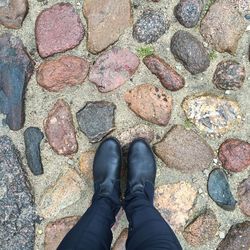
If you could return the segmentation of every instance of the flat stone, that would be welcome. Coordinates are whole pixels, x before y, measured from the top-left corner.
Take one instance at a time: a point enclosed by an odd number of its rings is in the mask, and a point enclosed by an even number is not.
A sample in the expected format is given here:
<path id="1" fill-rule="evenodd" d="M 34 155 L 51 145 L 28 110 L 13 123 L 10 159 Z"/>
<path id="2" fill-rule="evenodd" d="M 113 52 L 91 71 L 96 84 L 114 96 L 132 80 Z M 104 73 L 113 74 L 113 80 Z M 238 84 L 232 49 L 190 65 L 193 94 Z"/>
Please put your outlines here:
<path id="1" fill-rule="evenodd" d="M 189 72 L 194 75 L 206 71 L 209 66 L 210 66 L 210 62 L 208 54 L 206 49 L 202 43 L 194 36 L 188 32 L 187 31 L 179 30 L 174 35 L 171 40 L 171 44 L 170 45 L 171 51 L 178 62 L 179 60 Z"/>
<path id="2" fill-rule="evenodd" d="M 18 249 L 33 250 L 35 246 L 35 221 L 37 217 L 35 213 L 35 209 L 34 198 L 25 172 L 23 169 L 19 153 L 9 137 L 3 135 L 0 139 L 0 245 L 2 250 L 20 250 Z"/>
<path id="3" fill-rule="evenodd" d="M 250 144 L 247 142 L 242 140 L 236 139 L 227 139 L 226 141 L 221 144 L 218 155 L 220 160 L 221 161 L 224 168 L 230 171 L 236 172 L 240 172 L 245 170 L 246 169 L 250 166 Z"/>
<path id="4" fill-rule="evenodd" d="M 238 187 L 237 192 L 237 194 L 239 198 L 238 204 L 242 213 L 243 213 L 247 216 L 250 216 L 250 175 L 248 178 L 242 181 Z"/>
<path id="5" fill-rule="evenodd" d="M 205 169 L 209 167 L 213 160 L 214 154 L 212 149 L 203 138 L 194 132 L 195 131 L 185 129 L 182 125 L 176 125 L 168 132 L 163 140 L 155 145 L 154 148 L 156 155 L 163 160 L 167 167 L 176 169 L 181 171 L 190 173 L 191 172 L 200 171 Z"/>
<path id="6" fill-rule="evenodd" d="M 210 174 L 208 180 L 208 191 L 209 195 L 211 198 L 217 205 L 226 210 L 234 210 L 235 208 L 236 202 L 231 192 L 227 177 L 225 173 L 222 169 L 216 168 Z"/>
<path id="7" fill-rule="evenodd" d="M 123 230 L 114 244 L 112 248 L 112 250 L 126 250 L 126 241 L 128 237 L 128 230 L 127 228 Z"/>
<path id="8" fill-rule="evenodd" d="M 106 48 L 110 45 L 116 42 L 125 30 L 127 28 L 132 25 L 132 18 L 131 5 L 129 0 L 109 0 L 101 1 L 85 0 L 83 6 L 83 13 L 87 20 L 88 26 L 88 37 L 87 42 L 88 50 L 92 53 L 96 53 L 100 52 Z"/>
<path id="9" fill-rule="evenodd" d="M 204 18 L 201 23 L 200 31 L 206 42 L 210 44 L 213 48 L 219 52 L 227 52 L 235 55 L 239 40 L 243 34 L 246 28 L 246 23 L 243 18 L 238 11 L 234 6 L 226 1 L 216 1 L 209 9 L 209 10 Z"/>
<path id="10" fill-rule="evenodd" d="M 101 140 L 115 128 L 114 122 L 114 118 L 116 106 L 113 103 L 105 101 L 99 101 L 95 102 L 87 102 L 87 104 L 79 111 L 78 111 L 76 115 L 77 119 L 80 129 L 88 138 L 90 142 L 97 142 Z"/>
<path id="11" fill-rule="evenodd" d="M 239 105 L 237 102 L 229 99 L 211 94 L 202 93 L 191 96 L 185 98 L 182 104 L 182 107 L 188 119 L 197 126 L 198 129 L 206 133 L 213 134 L 223 134 L 229 131 L 241 121 L 241 113 Z"/>
<path id="12" fill-rule="evenodd" d="M 0 24 L 5 26 L 5 27 L 13 29 L 17 29 L 21 28 L 22 24 L 24 19 L 27 14 L 28 10 L 28 1 L 26 0 L 2 0 L 0 3 Z"/>
<path id="13" fill-rule="evenodd" d="M 36 23 L 35 30 L 36 42 L 39 53 L 41 57 L 47 57 L 59 52 L 63 52 L 67 50 L 71 49 L 79 45 L 84 36 L 85 31 L 80 18 L 73 7 L 70 3 L 58 3 L 49 8 L 42 11 L 37 18 Z"/>
<path id="14" fill-rule="evenodd" d="M 44 191 L 44 193 L 39 204 L 39 209 L 40 213 L 39 214 L 45 218 L 49 218 L 54 217 L 61 213 L 65 209 L 79 201 L 81 197 L 82 193 L 86 186 L 84 181 L 75 170 L 69 169 L 65 174 L 59 177 L 54 186 L 50 187 Z"/>
<path id="15" fill-rule="evenodd" d="M 49 222 L 47 226 L 46 225 L 45 233 L 44 250 L 56 250 L 63 239 L 66 235 L 73 227 L 78 221 L 81 218 L 78 216 L 70 216 L 72 217 L 67 217 L 60 219 L 57 220 L 53 222 Z"/>
<path id="16" fill-rule="evenodd" d="M 39 128 L 34 127 L 30 127 L 26 129 L 24 133 L 25 151 L 28 165 L 31 171 L 34 175 L 39 175 L 43 174 L 43 167 L 41 159 L 40 148 L 40 144 L 43 138 L 44 138 L 44 134 L 41 132 Z"/>
<path id="17" fill-rule="evenodd" d="M 218 222 L 215 215 L 212 210 L 207 210 L 192 221 L 185 229 L 183 233 L 183 235 L 186 241 L 191 245 L 196 247 L 204 244 L 210 241 L 214 240 L 215 237 L 218 230 Z"/>
<path id="18" fill-rule="evenodd" d="M 245 221 L 245 222 L 233 225 L 230 229 L 228 233 L 225 238 L 221 241 L 217 248 L 217 250 L 249 250 L 250 246 L 250 221 Z"/>
<path id="19" fill-rule="evenodd" d="M 36 79 L 38 84 L 44 88 L 49 91 L 54 91 L 56 92 L 62 90 L 68 86 L 69 87 L 77 85 L 83 83 L 87 76 L 89 69 L 89 64 L 87 60 L 83 58 L 78 57 L 74 56 L 66 55 L 54 60 L 44 61 L 39 67 L 37 71 Z"/>
<path id="20" fill-rule="evenodd" d="M 180 23 L 187 28 L 191 28 L 196 26 L 198 24 L 201 14 L 203 6 L 201 1 L 197 0 L 180 0 L 180 2 L 175 6 L 174 11 L 175 16 Z"/>
<path id="21" fill-rule="evenodd" d="M 105 52 L 99 56 L 92 68 L 89 74 L 89 80 L 95 84 L 100 92 L 108 92 L 113 90 L 124 84 L 134 74 L 138 67 L 140 62 L 138 57 L 127 48 L 121 48 L 115 47 L 110 50 Z"/>
<path id="22" fill-rule="evenodd" d="M 47 118 L 44 121 L 44 130 L 49 143 L 52 148 L 57 154 L 62 155 L 70 155 L 76 153 L 78 149 L 78 146 L 76 138 L 76 133 L 73 122 L 73 118 L 71 112 L 69 104 L 60 98 L 54 105 L 50 111 Z"/>
<path id="23" fill-rule="evenodd" d="M 157 187 L 155 191 L 155 200 L 154 202 L 155 206 L 159 211 L 165 220 L 169 223 L 172 228 L 176 231 L 182 230 L 186 223 L 192 211 L 192 209 L 196 201 L 197 192 L 191 184 L 187 182 L 181 182 L 173 184 L 169 184 Z"/>
<path id="24" fill-rule="evenodd" d="M 173 102 L 172 98 L 164 89 L 156 87 L 150 84 L 142 84 L 125 93 L 124 98 L 129 108 L 141 118 L 158 125 L 163 125 L 163 126 L 167 125 L 170 119 L 172 110 Z"/>
<path id="25" fill-rule="evenodd" d="M 158 11 L 152 10 L 147 10 L 143 12 L 143 13 L 139 18 L 134 25 L 133 30 L 133 37 L 139 42 L 143 42 L 147 44 L 155 42 L 163 35 L 164 35 L 167 30 L 169 27 L 169 25 L 166 19 L 162 13 Z"/>
<path id="26" fill-rule="evenodd" d="M 245 69 L 243 65 L 242 67 L 238 62 L 231 60 L 226 60 L 228 61 L 223 61 L 218 64 L 215 72 L 213 78 L 213 82 L 219 89 L 228 90 L 235 90 L 241 88 L 245 79 L 246 75 Z"/>
<path id="27" fill-rule="evenodd" d="M 184 87 L 185 83 L 185 79 L 179 74 L 168 64 L 161 58 L 157 56 L 153 55 L 144 58 L 143 61 L 144 63 L 151 72 L 157 76 L 157 77 L 165 88 L 172 91 L 176 91 Z"/>
<path id="28" fill-rule="evenodd" d="M 24 98 L 27 84 L 33 72 L 34 64 L 27 52 L 21 40 L 17 37 L 15 37 L 9 33 L 5 33 L 0 36 L 0 59 L 1 57 L 0 66 L 0 112 L 6 115 L 6 122 L 11 130 L 18 130 L 22 128 L 24 124 L 25 117 L 24 106 Z"/>
<path id="29" fill-rule="evenodd" d="M 80 172 L 83 176 L 83 177 L 86 181 L 87 182 L 93 184 L 93 164 L 95 153 L 95 151 L 90 151 L 92 150 L 88 151 L 87 151 L 81 154 L 79 164 L 79 168 Z"/>

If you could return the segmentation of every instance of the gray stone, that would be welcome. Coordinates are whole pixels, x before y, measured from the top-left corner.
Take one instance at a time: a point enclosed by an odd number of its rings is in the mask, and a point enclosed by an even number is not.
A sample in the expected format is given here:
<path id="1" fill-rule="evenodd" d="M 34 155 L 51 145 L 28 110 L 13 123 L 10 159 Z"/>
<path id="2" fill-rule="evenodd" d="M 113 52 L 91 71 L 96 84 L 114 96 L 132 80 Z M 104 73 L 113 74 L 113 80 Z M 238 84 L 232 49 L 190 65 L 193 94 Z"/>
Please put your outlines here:
<path id="1" fill-rule="evenodd" d="M 0 139 L 0 245 L 1 250 L 33 250 L 35 241 L 35 231 L 34 224 L 37 217 L 35 214 L 34 203 L 30 188 L 25 171 L 22 169 L 22 165 L 19 153 L 12 142 L 10 138 L 6 136 L 2 136 Z"/>

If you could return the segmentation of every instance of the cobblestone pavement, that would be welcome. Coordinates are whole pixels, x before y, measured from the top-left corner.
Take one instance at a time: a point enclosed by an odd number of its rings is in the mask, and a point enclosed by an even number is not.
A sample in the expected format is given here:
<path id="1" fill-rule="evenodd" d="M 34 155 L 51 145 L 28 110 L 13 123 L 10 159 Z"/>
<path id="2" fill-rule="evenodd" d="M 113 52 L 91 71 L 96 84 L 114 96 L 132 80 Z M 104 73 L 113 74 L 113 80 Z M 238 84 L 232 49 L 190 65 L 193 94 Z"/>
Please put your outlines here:
<path id="1" fill-rule="evenodd" d="M 155 205 L 174 229 L 184 249 L 216 250 L 250 250 L 250 110 L 250 77 L 249 60 L 250 2 L 246 0 L 104 0 L 70 0 L 62 2 L 54 0 L 0 0 L 0 135 L 0 245 L 5 249 L 19 249 L 54 250 L 65 235 L 89 206 L 93 194 L 91 169 L 94 153 L 99 141 L 109 135 L 117 136 L 126 150 L 130 141 L 137 136 L 146 138 L 152 145 L 157 158 L 157 175 L 155 195 Z M 113 229 L 114 234 L 113 249 L 123 249 L 127 234 L 127 223 L 124 212 L 120 211 Z M 29 232 L 30 238 L 24 237 Z"/>

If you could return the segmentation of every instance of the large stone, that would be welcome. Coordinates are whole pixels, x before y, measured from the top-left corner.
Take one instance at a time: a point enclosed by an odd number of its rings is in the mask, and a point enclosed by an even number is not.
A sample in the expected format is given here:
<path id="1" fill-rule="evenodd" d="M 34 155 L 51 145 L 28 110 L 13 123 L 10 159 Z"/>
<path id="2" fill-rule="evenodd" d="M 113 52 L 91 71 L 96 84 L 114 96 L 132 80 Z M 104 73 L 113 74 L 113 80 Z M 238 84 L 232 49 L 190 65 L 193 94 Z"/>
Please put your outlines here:
<path id="1" fill-rule="evenodd" d="M 201 42 L 194 36 L 188 32 L 187 31 L 179 30 L 174 35 L 171 40 L 171 45 L 170 43 L 171 51 L 176 59 L 177 60 L 181 62 L 188 71 L 192 74 L 197 74 L 206 71 L 210 64 L 210 62 L 208 54 L 205 48 Z"/>
<path id="2" fill-rule="evenodd" d="M 81 154 L 79 164 L 79 168 L 80 172 L 83 176 L 87 183 L 93 184 L 93 164 L 95 153 L 95 151 L 93 151 L 89 150 Z"/>
<path id="3" fill-rule="evenodd" d="M 249 250 L 250 248 L 250 221 L 245 221 L 245 222 L 233 225 L 230 229 L 228 233 L 225 238 L 221 241 L 217 248 L 217 250 Z"/>
<path id="4" fill-rule="evenodd" d="M 36 40 L 38 51 L 41 57 L 47 57 L 59 52 L 63 52 L 67 50 L 71 49 L 79 45 L 84 36 L 84 29 L 79 16 L 73 7 L 70 3 L 58 3 L 49 8 L 42 11 L 37 18 L 36 22 L 35 31 Z"/>
<path id="5" fill-rule="evenodd" d="M 35 214 L 34 201 L 25 171 L 23 170 L 20 158 L 20 154 L 13 144 L 10 138 L 6 136 L 2 136 L 0 139 L 0 245 L 1 250 L 33 250 L 35 245 L 35 221 L 37 217 Z"/>
<path id="6" fill-rule="evenodd" d="M 188 119 L 198 127 L 198 129 L 206 133 L 215 134 L 217 135 L 226 133 L 241 121 L 241 113 L 240 108 L 238 103 L 232 100 L 219 96 L 208 94 L 201 93 L 191 96 L 185 98 L 182 104 L 183 109 Z"/>
<path id="7" fill-rule="evenodd" d="M 185 83 L 185 79 L 179 74 L 168 64 L 161 58 L 157 56 L 153 55 L 144 58 L 143 61 L 144 63 L 151 72 L 157 76 L 157 77 L 165 88 L 172 91 L 176 91 L 184 87 Z"/>
<path id="8" fill-rule="evenodd" d="M 38 68 L 36 77 L 38 84 L 44 88 L 49 91 L 58 91 L 62 90 L 68 86 L 70 87 L 73 86 L 78 85 L 84 82 L 85 78 L 86 78 L 89 70 L 89 65 L 88 61 L 83 58 L 78 57 L 74 56 L 66 55 L 54 60 L 44 61 Z"/>
<path id="9" fill-rule="evenodd" d="M 124 84 L 130 77 L 134 74 L 138 67 L 140 62 L 138 57 L 133 53 L 126 48 L 121 48 L 115 47 L 110 50 L 104 53 L 97 59 L 95 63 L 92 67 L 89 76 L 89 80 L 95 84 L 100 92 L 108 92 L 113 90 Z"/>
<path id="10" fill-rule="evenodd" d="M 27 52 L 22 42 L 19 38 L 15 37 L 8 33 L 6 33 L 0 36 L 0 100 L 0 112 L 6 114 L 6 122 L 9 126 L 11 130 L 18 130 L 22 128 L 24 123 L 25 118 L 24 109 L 24 100 L 26 88 L 28 82 L 33 72 L 34 64 Z"/>
<path id="11" fill-rule="evenodd" d="M 155 199 L 154 203 L 156 207 L 159 211 L 163 217 L 170 225 L 173 229 L 177 231 L 182 230 L 186 223 L 192 211 L 192 209 L 196 201 L 197 192 L 191 184 L 187 182 L 179 182 L 179 183 L 163 185 L 156 188 L 155 193 Z"/>
<path id="12" fill-rule="evenodd" d="M 26 156 L 28 165 L 31 171 L 34 175 L 39 175 L 43 174 L 43 166 L 41 160 L 40 148 L 40 144 L 44 136 L 40 129 L 36 127 L 30 127 L 26 129 L 24 133 L 25 149 Z"/>
<path id="13" fill-rule="evenodd" d="M 231 192 L 227 177 L 225 173 L 222 169 L 216 168 L 210 173 L 208 180 L 208 191 L 209 195 L 214 202 L 219 206 L 226 210 L 234 210 L 235 208 L 236 202 Z"/>
<path id="14" fill-rule="evenodd" d="M 244 66 L 241 66 L 238 62 L 231 60 L 226 60 L 228 61 L 223 61 L 218 64 L 215 72 L 213 78 L 213 82 L 219 89 L 228 90 L 235 90 L 241 88 L 245 79 L 246 74 Z"/>
<path id="15" fill-rule="evenodd" d="M 60 155 L 70 155 L 77 152 L 78 148 L 76 137 L 76 133 L 73 122 L 73 118 L 71 112 L 69 104 L 60 98 L 54 105 L 50 111 L 47 118 L 44 121 L 44 129 L 50 145 L 55 152 Z"/>
<path id="16" fill-rule="evenodd" d="M 128 237 L 128 229 L 124 229 L 121 233 L 118 238 L 114 244 L 114 247 L 113 245 L 112 250 L 126 250 L 126 241 Z"/>
<path id="17" fill-rule="evenodd" d="M 234 54 L 237 48 L 239 40 L 243 34 L 246 28 L 246 24 L 243 18 L 240 14 L 234 7 L 234 6 L 226 1 L 216 1 L 210 8 L 208 12 L 202 21 L 200 31 L 206 41 L 215 49 L 219 52 L 228 52 Z"/>
<path id="18" fill-rule="evenodd" d="M 73 227 L 78 221 L 81 218 L 77 216 L 73 216 L 71 217 L 67 217 L 60 219 L 57 220 L 53 222 L 48 222 L 50 223 L 46 226 L 45 233 L 44 250 L 56 250 L 63 239 L 66 235 Z"/>
<path id="19" fill-rule="evenodd" d="M 199 21 L 202 10 L 203 4 L 202 6 L 202 1 L 198 0 L 180 0 L 180 1 L 175 7 L 174 12 L 175 16 L 180 23 L 187 28 L 191 28 L 196 26 Z"/>
<path id="20" fill-rule="evenodd" d="M 186 241 L 191 245 L 196 247 L 204 244 L 209 241 L 212 241 L 215 237 L 216 234 L 218 230 L 218 222 L 215 215 L 212 210 L 208 210 L 204 213 L 200 215 L 186 227 L 183 233 L 183 235 Z"/>
<path id="21" fill-rule="evenodd" d="M 213 151 L 203 138 L 191 130 L 187 130 L 182 126 L 176 125 L 168 132 L 163 140 L 155 145 L 154 149 L 157 156 L 163 160 L 167 167 L 174 168 L 188 173 L 202 170 L 208 168 L 214 157 Z"/>
<path id="22" fill-rule="evenodd" d="M 61 212 L 65 209 L 79 201 L 81 197 L 82 193 L 86 186 L 84 181 L 75 170 L 69 169 L 65 174 L 59 177 L 54 186 L 49 187 L 45 190 L 40 202 L 39 210 L 40 212 L 39 214 L 45 218 L 49 218 L 57 216 Z"/>
<path id="23" fill-rule="evenodd" d="M 239 204 L 240 209 L 246 216 L 250 216 L 250 175 L 249 177 L 241 182 L 237 190 L 237 192 L 239 199 L 238 206 Z"/>
<path id="24" fill-rule="evenodd" d="M 28 0 L 1 0 L 0 3 L 0 23 L 8 28 L 17 29 L 21 28 L 23 21 L 28 11 Z"/>
<path id="25" fill-rule="evenodd" d="M 137 86 L 133 89 L 125 93 L 124 98 L 129 108 L 141 118 L 153 123 L 160 125 L 167 125 L 170 119 L 172 110 L 173 102 L 172 98 L 164 89 L 156 87 L 150 84 L 144 84 Z"/>
<path id="26" fill-rule="evenodd" d="M 105 0 L 101 1 L 93 0 L 85 0 L 83 6 L 83 12 L 87 20 L 88 26 L 88 50 L 93 53 L 97 53 L 103 50 L 118 40 L 120 36 L 124 31 L 127 28 L 132 24 L 132 19 L 130 1 L 128 0 Z"/>
<path id="27" fill-rule="evenodd" d="M 78 111 L 76 115 L 78 123 L 80 127 L 80 129 L 88 138 L 90 142 L 97 142 L 99 141 L 108 134 L 115 128 L 114 121 L 114 115 L 116 107 L 113 103 L 105 101 L 99 101 L 95 102 L 87 102 L 87 104 L 79 111 Z"/>
<path id="28" fill-rule="evenodd" d="M 221 144 L 218 155 L 220 160 L 221 161 L 224 168 L 231 171 L 236 172 L 240 172 L 246 169 L 250 166 L 250 144 L 247 142 L 242 140 L 236 139 L 227 139 L 226 141 Z"/>
<path id="29" fill-rule="evenodd" d="M 147 10 L 143 12 L 143 13 L 139 18 L 134 25 L 133 30 L 133 37 L 139 42 L 143 42 L 147 44 L 155 42 L 163 35 L 169 27 L 169 24 L 168 24 L 166 19 L 162 13 L 158 11 L 152 10 Z"/>

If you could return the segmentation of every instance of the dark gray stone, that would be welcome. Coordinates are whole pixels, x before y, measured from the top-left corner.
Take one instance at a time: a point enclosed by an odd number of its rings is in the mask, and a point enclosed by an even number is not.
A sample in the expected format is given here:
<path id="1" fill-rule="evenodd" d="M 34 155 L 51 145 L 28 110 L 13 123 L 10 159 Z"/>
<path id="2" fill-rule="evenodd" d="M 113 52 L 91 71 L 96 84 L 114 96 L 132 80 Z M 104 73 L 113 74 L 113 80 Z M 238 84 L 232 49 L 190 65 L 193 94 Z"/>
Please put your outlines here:
<path id="1" fill-rule="evenodd" d="M 231 192 L 227 177 L 225 173 L 222 169 L 216 168 L 210 174 L 208 180 L 208 192 L 213 201 L 219 206 L 226 210 L 234 210 L 235 208 L 236 202 Z"/>
<path id="2" fill-rule="evenodd" d="M 152 10 L 147 10 L 143 12 L 143 13 L 134 25 L 133 30 L 133 37 L 139 42 L 143 42 L 148 44 L 151 43 L 156 42 L 166 31 L 169 27 L 169 25 L 166 21 L 164 15 L 160 12 Z"/>
<path id="3" fill-rule="evenodd" d="M 10 138 L 6 136 L 2 136 L 0 139 L 0 250 L 33 250 L 35 241 L 35 229 L 34 224 L 37 217 L 35 214 L 34 203 L 33 197 L 31 193 L 26 174 L 22 168 L 22 162 L 21 164 L 19 153 L 12 142 Z"/>
<path id="4" fill-rule="evenodd" d="M 192 74 L 197 74 L 203 72 L 209 67 L 210 63 L 209 57 L 207 52 L 205 48 L 201 42 L 198 39 L 188 32 L 181 30 L 175 33 L 171 40 L 171 51 L 177 60 L 181 62 L 188 71 Z"/>
<path id="5" fill-rule="evenodd" d="M 89 102 L 76 114 L 78 122 L 79 125 L 81 130 L 88 138 L 90 142 L 98 142 L 110 132 L 115 129 L 114 128 L 114 112 L 116 107 L 113 103 L 104 101 L 99 101 L 95 102 Z"/>
<path id="6" fill-rule="evenodd" d="M 24 133 L 25 149 L 26 156 L 28 165 L 31 171 L 34 175 L 39 175 L 43 174 L 43 168 L 41 160 L 40 149 L 40 144 L 43 138 L 44 138 L 44 134 L 41 132 L 39 128 L 34 127 L 30 127 L 26 129 Z"/>
<path id="7" fill-rule="evenodd" d="M 24 112 L 24 98 L 25 94 L 26 86 L 33 72 L 34 64 L 25 49 L 22 42 L 19 38 L 15 37 L 8 33 L 4 33 L 0 38 L 0 101 L 0 112 L 6 114 L 6 122 L 11 130 L 20 130 L 23 126 L 25 117 Z"/>

